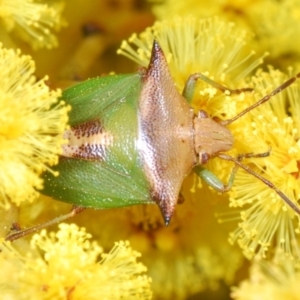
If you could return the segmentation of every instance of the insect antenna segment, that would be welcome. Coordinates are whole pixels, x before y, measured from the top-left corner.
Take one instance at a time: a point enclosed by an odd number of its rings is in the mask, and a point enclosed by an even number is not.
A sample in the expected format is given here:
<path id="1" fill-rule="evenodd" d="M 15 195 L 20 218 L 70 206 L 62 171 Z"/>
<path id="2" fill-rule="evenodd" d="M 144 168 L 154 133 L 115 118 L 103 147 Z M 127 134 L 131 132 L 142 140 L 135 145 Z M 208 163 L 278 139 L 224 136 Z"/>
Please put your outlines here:
<path id="1" fill-rule="evenodd" d="M 234 117 L 233 118 L 218 122 L 222 125 L 225 126 L 226 126 L 232 123 L 241 117 L 255 108 L 268 101 L 274 96 L 282 91 L 288 87 L 298 79 L 300 78 L 300 73 L 299 73 L 293 77 L 290 78 L 270 93 L 266 95 L 258 101 L 245 109 L 245 110 L 242 111 Z"/>

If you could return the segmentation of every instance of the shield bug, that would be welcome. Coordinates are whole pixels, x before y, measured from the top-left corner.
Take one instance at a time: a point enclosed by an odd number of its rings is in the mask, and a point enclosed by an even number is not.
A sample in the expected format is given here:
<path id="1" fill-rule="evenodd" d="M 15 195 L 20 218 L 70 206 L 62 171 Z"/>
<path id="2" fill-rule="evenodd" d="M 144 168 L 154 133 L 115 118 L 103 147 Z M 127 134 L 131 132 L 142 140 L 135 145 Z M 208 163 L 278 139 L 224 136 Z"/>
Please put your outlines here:
<path id="1" fill-rule="evenodd" d="M 194 74 L 189 77 L 182 96 L 177 90 L 171 76 L 164 54 L 158 43 L 154 41 L 149 66 L 132 75 L 115 75 L 91 79 L 68 89 L 63 94 L 63 98 L 72 108 L 70 115 L 70 130 L 64 133 L 68 143 L 63 148 L 63 153 L 59 163 L 54 169 L 59 172 L 58 178 L 48 172 L 44 174 L 44 194 L 65 202 L 75 205 L 70 213 L 35 227 L 15 233 L 7 237 L 7 240 L 13 240 L 44 227 L 71 217 L 86 208 L 94 208 L 99 209 L 130 206 L 131 205 L 156 203 L 160 207 L 166 226 L 170 221 L 178 200 L 182 182 L 192 169 L 206 182 L 221 193 L 231 188 L 237 168 L 241 168 L 256 177 L 272 189 L 296 212 L 300 215 L 300 209 L 282 192 L 269 181 L 249 168 L 241 162 L 243 158 L 268 156 L 269 152 L 258 154 L 242 154 L 235 158 L 225 154 L 233 146 L 233 137 L 227 126 L 251 110 L 267 101 L 273 96 L 287 87 L 300 77 L 300 73 L 288 80 L 272 92 L 231 119 L 218 122 L 214 120 L 205 112 L 201 111 L 196 115 L 188 103 L 192 96 L 197 79 L 201 79 L 221 90 L 238 93 L 252 89 L 231 90 L 218 84 L 199 73 Z M 235 163 L 227 185 L 223 184 L 217 177 L 203 167 L 208 160 L 215 157 Z"/>

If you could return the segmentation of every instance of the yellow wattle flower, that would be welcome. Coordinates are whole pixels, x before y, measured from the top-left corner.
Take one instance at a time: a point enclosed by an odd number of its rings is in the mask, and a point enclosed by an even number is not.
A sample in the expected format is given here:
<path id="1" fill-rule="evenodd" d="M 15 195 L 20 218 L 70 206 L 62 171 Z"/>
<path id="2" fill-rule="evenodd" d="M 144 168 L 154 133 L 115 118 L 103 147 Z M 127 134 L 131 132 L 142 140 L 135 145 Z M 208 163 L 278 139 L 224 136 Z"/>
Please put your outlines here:
<path id="1" fill-rule="evenodd" d="M 186 0 L 184 1 L 170 0 L 159 1 L 155 0 L 147 0 L 154 4 L 152 10 L 158 20 L 163 20 L 170 19 L 176 16 L 186 17 L 191 16 L 198 18 L 204 18 L 217 15 L 220 19 L 236 23 L 239 27 L 250 31 L 254 33 L 256 38 L 252 42 L 252 46 L 259 53 L 270 52 L 269 61 L 277 67 L 281 65 L 285 68 L 291 65 L 299 69 L 300 65 L 299 56 L 299 51 L 300 35 L 298 34 L 300 29 L 300 12 L 298 0 L 284 0 L 280 1 L 268 0 L 259 1 L 239 0 L 231 0 L 223 1 L 215 0 L 209 2 L 205 0 Z"/>
<path id="2" fill-rule="evenodd" d="M 141 255 L 132 250 L 128 242 L 118 241 L 109 253 L 105 253 L 96 241 L 90 241 L 91 235 L 87 233 L 84 228 L 80 228 L 74 224 L 68 224 L 60 223 L 58 232 L 52 232 L 48 233 L 44 230 L 32 237 L 31 242 L 31 250 L 25 255 L 14 249 L 10 243 L 2 244 L 0 259 L 2 270 L 6 275 L 0 279 L 1 295 L 2 299 L 9 299 L 21 300 L 30 299 L 34 300 L 49 299 L 72 299 L 76 300 L 91 299 L 101 299 L 114 300 L 121 299 L 144 300 L 151 299 L 150 283 L 151 279 L 145 275 L 147 268 L 136 260 Z"/>
<path id="3" fill-rule="evenodd" d="M 294 260 L 287 259 L 283 256 L 280 261 L 274 261 L 270 262 L 259 260 L 254 261 L 250 268 L 250 273 L 249 278 L 241 282 L 238 287 L 232 287 L 231 298 L 235 300 L 245 300 L 268 299 L 278 300 L 285 299 L 299 299 L 299 286 L 300 274 L 299 265 L 296 265 Z"/>
<path id="4" fill-rule="evenodd" d="M 58 101 L 58 97 L 62 94 L 59 90 L 55 91 L 50 91 L 49 87 L 45 84 L 47 77 L 38 81 L 33 74 L 35 69 L 33 60 L 29 56 L 21 55 L 20 51 L 9 50 L 0 47 L 0 75 L 2 79 L 0 85 L 0 166 L 1 170 L 0 177 L 0 207 L 9 208 L 11 202 L 18 205 L 24 201 L 31 201 L 38 196 L 36 189 L 41 189 L 43 183 L 39 176 L 42 172 L 58 162 L 58 156 L 61 152 L 61 146 L 64 142 L 62 134 L 67 125 L 67 113 L 70 107 L 66 107 L 62 101 Z"/>
<path id="5" fill-rule="evenodd" d="M 13 32 L 31 45 L 35 49 L 43 47 L 50 48 L 56 47 L 58 43 L 56 37 L 51 31 L 58 31 L 63 26 L 65 26 L 65 21 L 62 19 L 61 14 L 64 6 L 62 2 L 58 2 L 54 3 L 50 6 L 46 1 L 26 0 L 0 0 L 0 19 L 8 32 Z"/>

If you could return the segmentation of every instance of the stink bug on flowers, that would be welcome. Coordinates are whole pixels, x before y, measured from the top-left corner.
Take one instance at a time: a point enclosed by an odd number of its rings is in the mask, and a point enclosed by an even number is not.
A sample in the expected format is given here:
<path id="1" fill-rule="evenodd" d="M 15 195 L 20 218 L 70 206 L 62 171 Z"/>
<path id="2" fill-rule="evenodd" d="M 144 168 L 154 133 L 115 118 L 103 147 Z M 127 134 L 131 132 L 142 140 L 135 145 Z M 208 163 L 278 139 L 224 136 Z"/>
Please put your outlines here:
<path id="1" fill-rule="evenodd" d="M 63 98 L 72 108 L 70 115 L 70 123 L 71 129 L 65 132 L 65 138 L 69 141 L 63 148 L 63 153 L 59 163 L 53 170 L 59 171 L 58 178 L 48 172 L 44 174 L 44 194 L 54 198 L 75 205 L 71 212 L 48 222 L 10 235 L 6 240 L 13 240 L 75 215 L 85 208 L 94 208 L 99 209 L 130 206 L 131 205 L 156 203 L 160 207 L 166 226 L 170 221 L 178 200 L 182 182 L 192 169 L 206 182 L 215 189 L 221 192 L 227 191 L 232 185 L 237 168 L 241 168 L 256 177 L 276 192 L 286 204 L 300 215 L 300 210 L 289 198 L 269 181 L 240 162 L 243 158 L 268 156 L 269 152 L 257 154 L 242 154 L 235 158 L 224 153 L 231 149 L 233 144 L 233 137 L 227 126 L 287 87 L 300 77 L 300 73 L 286 81 L 272 92 L 231 119 L 218 122 L 214 120 L 205 112 L 201 111 L 196 115 L 188 103 L 192 96 L 197 79 L 201 79 L 221 90 L 236 93 L 251 91 L 252 89 L 231 90 L 216 83 L 198 72 L 189 77 L 182 95 L 175 88 L 164 54 L 158 43 L 154 41 L 149 65 L 147 69 L 141 68 L 136 74 L 107 76 L 88 80 L 64 91 Z M 228 185 L 224 185 L 217 177 L 203 167 L 208 160 L 215 157 L 233 162 L 235 165 L 230 175 Z"/>

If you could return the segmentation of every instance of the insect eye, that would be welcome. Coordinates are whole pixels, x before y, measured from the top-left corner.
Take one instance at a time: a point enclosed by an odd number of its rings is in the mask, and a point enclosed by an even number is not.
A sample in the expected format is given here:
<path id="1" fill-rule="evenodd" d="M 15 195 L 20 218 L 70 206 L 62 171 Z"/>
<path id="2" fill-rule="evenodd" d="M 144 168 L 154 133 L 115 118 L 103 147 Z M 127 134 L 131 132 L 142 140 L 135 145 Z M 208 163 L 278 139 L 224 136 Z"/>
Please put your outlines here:
<path id="1" fill-rule="evenodd" d="M 205 164 L 209 161 L 210 157 L 210 156 L 209 154 L 205 152 L 201 152 L 200 154 L 199 152 L 199 164 Z"/>

